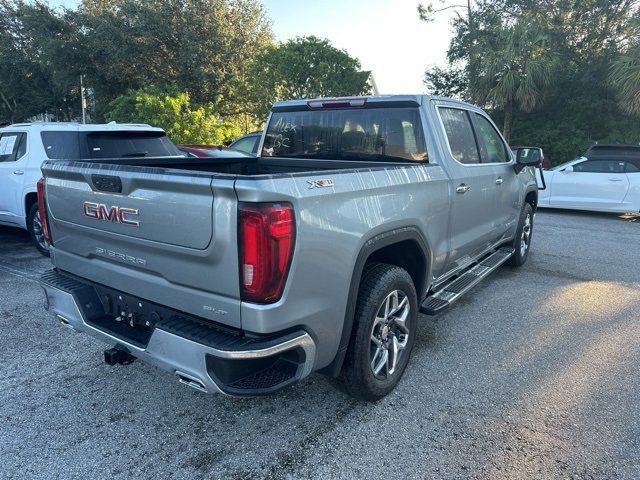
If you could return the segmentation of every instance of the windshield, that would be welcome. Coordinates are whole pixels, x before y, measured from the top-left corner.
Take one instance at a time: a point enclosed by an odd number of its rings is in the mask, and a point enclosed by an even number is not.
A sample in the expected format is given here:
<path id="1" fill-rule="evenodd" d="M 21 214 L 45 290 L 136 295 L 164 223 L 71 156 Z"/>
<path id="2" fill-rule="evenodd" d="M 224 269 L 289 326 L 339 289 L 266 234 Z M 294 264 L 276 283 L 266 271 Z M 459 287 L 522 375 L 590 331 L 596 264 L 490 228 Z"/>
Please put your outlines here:
<path id="1" fill-rule="evenodd" d="M 369 109 L 324 109 L 304 111 L 274 112 L 269 123 L 262 152 L 263 156 L 294 158 L 311 158 L 345 160 L 418 161 L 427 161 L 427 155 L 418 108 L 373 108 Z"/>

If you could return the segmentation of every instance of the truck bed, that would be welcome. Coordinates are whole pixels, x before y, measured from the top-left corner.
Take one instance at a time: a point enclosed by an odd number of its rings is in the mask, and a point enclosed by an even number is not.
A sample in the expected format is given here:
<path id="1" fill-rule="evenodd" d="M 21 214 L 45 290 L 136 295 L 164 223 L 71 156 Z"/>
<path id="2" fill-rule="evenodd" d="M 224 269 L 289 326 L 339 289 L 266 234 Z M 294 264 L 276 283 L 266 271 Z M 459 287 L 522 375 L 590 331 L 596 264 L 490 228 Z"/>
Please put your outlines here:
<path id="1" fill-rule="evenodd" d="M 104 163 L 122 165 L 156 167 L 211 174 L 215 173 L 246 177 L 262 175 L 271 175 L 285 173 L 308 173 L 322 171 L 396 166 L 411 164 L 407 162 L 351 161 L 324 159 L 257 157 L 249 157 L 243 158 L 226 159 L 208 158 L 134 158 L 114 159 Z"/>

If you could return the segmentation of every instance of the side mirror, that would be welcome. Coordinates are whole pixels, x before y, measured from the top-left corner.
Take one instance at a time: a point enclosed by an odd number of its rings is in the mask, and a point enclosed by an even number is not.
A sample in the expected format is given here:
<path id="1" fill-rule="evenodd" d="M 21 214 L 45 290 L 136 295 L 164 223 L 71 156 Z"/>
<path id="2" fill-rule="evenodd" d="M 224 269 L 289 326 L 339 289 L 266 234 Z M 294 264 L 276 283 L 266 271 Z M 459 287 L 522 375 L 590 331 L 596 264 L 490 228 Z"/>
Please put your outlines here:
<path id="1" fill-rule="evenodd" d="M 517 149 L 516 154 L 516 165 L 514 166 L 516 173 L 520 173 L 525 167 L 535 167 L 541 164 L 544 157 L 542 149 L 537 147 L 522 147 Z"/>
<path id="2" fill-rule="evenodd" d="M 567 166 L 561 171 L 566 174 L 566 173 L 570 173 L 574 171 L 574 170 L 573 166 Z"/>

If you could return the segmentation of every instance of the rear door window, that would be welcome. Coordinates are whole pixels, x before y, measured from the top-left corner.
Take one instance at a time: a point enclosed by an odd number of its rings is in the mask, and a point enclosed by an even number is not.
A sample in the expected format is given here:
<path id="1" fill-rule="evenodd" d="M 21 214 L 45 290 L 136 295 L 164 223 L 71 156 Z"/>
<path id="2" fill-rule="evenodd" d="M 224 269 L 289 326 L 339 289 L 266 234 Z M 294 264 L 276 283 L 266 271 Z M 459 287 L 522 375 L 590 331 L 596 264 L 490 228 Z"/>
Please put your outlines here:
<path id="1" fill-rule="evenodd" d="M 440 107 L 439 111 L 452 155 L 459 162 L 465 164 L 476 164 L 480 163 L 480 155 L 468 112 L 464 109 Z"/>
<path id="2" fill-rule="evenodd" d="M 625 164 L 625 173 L 636 173 L 640 172 L 640 161 L 633 162 L 631 161 L 626 161 Z"/>
<path id="3" fill-rule="evenodd" d="M 511 161 L 511 157 L 503 140 L 499 133 L 487 118 L 479 114 L 474 113 L 475 122 L 477 127 L 481 154 L 482 163 L 505 163 Z"/>
<path id="4" fill-rule="evenodd" d="M 27 149 L 27 134 L 22 132 L 17 149 L 15 158 L 16 160 L 20 160 L 26 153 Z"/>
<path id="5" fill-rule="evenodd" d="M 13 132 L 8 132 L 0 135 L 0 162 L 11 162 L 16 160 L 16 152 L 18 148 L 20 141 L 21 133 Z"/>

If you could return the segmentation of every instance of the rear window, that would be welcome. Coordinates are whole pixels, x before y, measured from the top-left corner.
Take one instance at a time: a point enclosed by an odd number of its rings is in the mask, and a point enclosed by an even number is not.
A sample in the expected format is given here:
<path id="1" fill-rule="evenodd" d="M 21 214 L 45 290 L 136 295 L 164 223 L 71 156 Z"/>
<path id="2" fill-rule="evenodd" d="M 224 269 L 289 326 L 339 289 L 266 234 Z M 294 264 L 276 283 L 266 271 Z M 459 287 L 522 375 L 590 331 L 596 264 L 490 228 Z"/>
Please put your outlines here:
<path id="1" fill-rule="evenodd" d="M 106 131 L 104 132 L 91 132 L 86 134 L 86 140 L 89 158 L 98 159 L 132 157 L 152 157 L 183 156 L 180 152 L 167 136 L 160 132 L 130 131 Z"/>
<path id="2" fill-rule="evenodd" d="M 79 136 L 78 132 L 72 131 L 46 131 L 41 133 L 41 137 L 46 154 L 49 159 L 80 159 L 79 144 Z"/>
<path id="3" fill-rule="evenodd" d="M 419 110 L 415 108 L 373 108 L 371 109 L 328 109 L 308 111 L 274 112 L 269 123 L 262 152 L 262 156 L 269 156 L 291 158 L 311 158 L 345 160 L 418 161 L 426 161 L 428 158 L 420 120 Z"/>
<path id="4" fill-rule="evenodd" d="M 177 148 L 163 132 L 143 131 L 114 131 L 92 132 L 62 131 L 47 131 L 41 133 L 44 149 L 49 159 L 99 159 L 133 157 L 155 157 L 178 156 L 182 155 Z"/>

